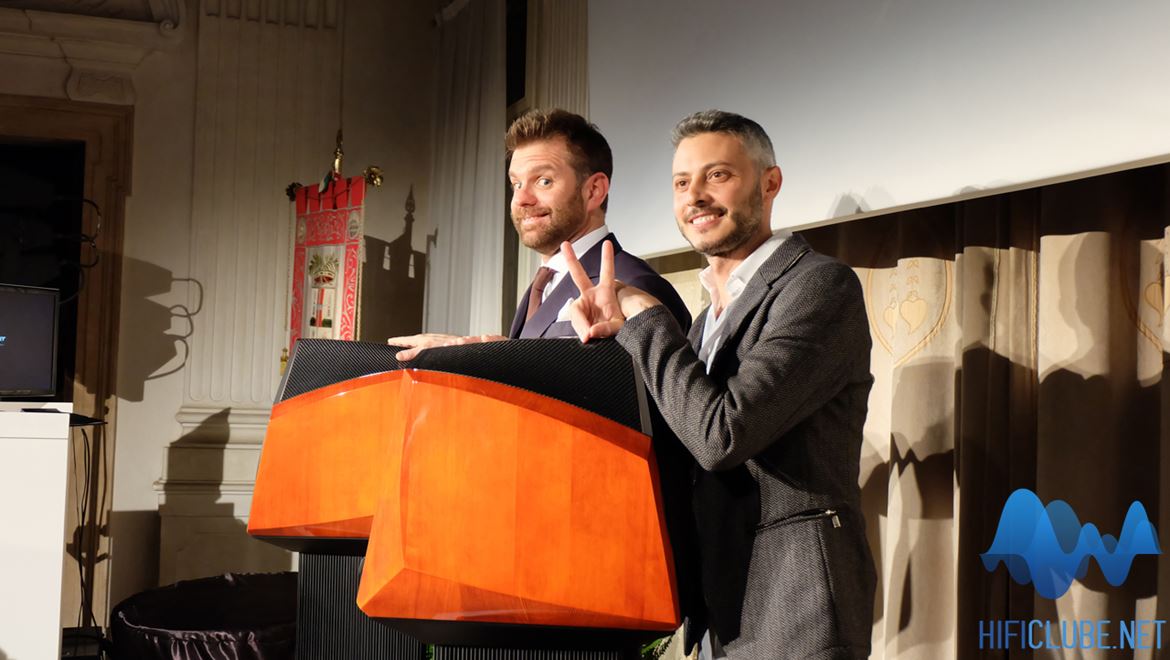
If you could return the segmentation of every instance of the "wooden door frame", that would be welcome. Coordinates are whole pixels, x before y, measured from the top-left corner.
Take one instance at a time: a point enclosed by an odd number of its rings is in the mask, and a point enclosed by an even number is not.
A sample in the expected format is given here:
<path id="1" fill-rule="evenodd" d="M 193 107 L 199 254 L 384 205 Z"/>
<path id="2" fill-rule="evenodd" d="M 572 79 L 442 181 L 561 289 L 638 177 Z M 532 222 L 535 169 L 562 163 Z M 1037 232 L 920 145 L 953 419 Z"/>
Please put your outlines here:
<path id="1" fill-rule="evenodd" d="M 88 583 L 86 587 L 98 625 L 105 625 L 108 617 L 109 563 L 109 519 L 112 500 L 114 443 L 116 420 L 116 383 L 125 199 L 131 189 L 133 107 L 56 99 L 0 94 L 0 136 L 41 141 L 70 141 L 85 143 L 84 195 L 101 209 L 101 227 L 95 240 L 100 261 L 86 271 L 85 283 L 78 296 L 77 335 L 75 373 L 72 381 L 64 384 L 65 391 L 71 391 L 74 412 L 106 421 L 106 425 L 91 427 L 88 433 L 93 458 L 89 473 L 91 492 L 87 503 L 94 522 L 78 539 L 71 534 L 77 528 L 75 484 L 85 476 L 80 461 L 72 461 L 72 450 L 81 447 L 80 433 L 73 433 L 67 503 L 65 542 L 77 545 Z M 66 554 L 62 592 L 62 626 L 75 626 L 81 600 L 81 587 L 78 580 L 78 560 Z M 92 235 L 96 228 L 96 216 L 88 209 L 83 217 L 83 231 Z"/>

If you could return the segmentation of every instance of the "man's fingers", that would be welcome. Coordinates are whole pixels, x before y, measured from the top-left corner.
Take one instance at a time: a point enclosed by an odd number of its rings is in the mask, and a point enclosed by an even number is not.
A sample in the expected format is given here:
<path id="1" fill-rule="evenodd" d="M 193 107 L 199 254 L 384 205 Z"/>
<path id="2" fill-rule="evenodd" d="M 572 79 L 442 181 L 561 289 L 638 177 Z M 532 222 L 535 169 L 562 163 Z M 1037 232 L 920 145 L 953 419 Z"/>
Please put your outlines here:
<path id="1" fill-rule="evenodd" d="M 607 240 L 603 242 L 599 279 L 599 285 L 613 285 L 615 278 L 614 255 L 614 249 L 611 241 Z"/>
<path id="2" fill-rule="evenodd" d="M 432 333 L 406 337 L 396 337 L 388 340 L 388 344 L 393 345 L 408 347 L 408 350 L 399 351 L 396 355 L 396 359 L 404 362 L 415 358 L 424 350 L 430 348 L 507 340 L 505 336 L 486 334 L 464 337 Z"/>
<path id="3" fill-rule="evenodd" d="M 583 343 L 587 341 L 589 329 L 591 325 L 586 308 L 586 302 L 583 298 L 579 298 L 570 305 L 570 323 L 578 337 Z"/>
<path id="4" fill-rule="evenodd" d="M 586 341 L 616 336 L 623 326 L 625 321 L 618 319 L 612 319 L 594 324 L 588 329 Z"/>
<path id="5" fill-rule="evenodd" d="M 593 287 L 593 284 L 577 258 L 569 242 L 563 242 L 561 246 L 561 251 L 564 255 L 567 263 L 570 275 L 578 289 L 582 294 Z"/>
<path id="6" fill-rule="evenodd" d="M 399 362 L 405 362 L 413 359 L 426 348 L 422 347 L 417 347 L 397 352 L 395 356 Z"/>
<path id="7" fill-rule="evenodd" d="M 387 341 L 387 345 L 409 347 L 428 347 L 438 345 L 445 341 L 453 338 L 455 336 L 437 333 L 424 333 L 408 336 L 390 337 Z"/>
<path id="8" fill-rule="evenodd" d="M 403 362 L 409 361 L 415 358 L 423 351 L 432 348 L 469 343 L 473 338 L 462 337 L 450 335 L 435 335 L 430 337 L 428 341 L 416 344 L 407 350 L 399 351 L 395 356 L 398 361 Z M 398 344 L 401 345 L 410 346 L 410 344 Z"/>
<path id="9" fill-rule="evenodd" d="M 478 343 L 482 343 L 506 340 L 507 338 L 500 335 L 483 334 L 471 336 L 459 337 L 447 342 L 441 344 L 442 346 L 459 345 L 464 345 Z"/>
<path id="10" fill-rule="evenodd" d="M 394 346 L 414 347 L 423 345 L 429 341 L 428 335 L 419 334 L 417 335 L 393 337 L 387 339 L 387 344 Z"/>

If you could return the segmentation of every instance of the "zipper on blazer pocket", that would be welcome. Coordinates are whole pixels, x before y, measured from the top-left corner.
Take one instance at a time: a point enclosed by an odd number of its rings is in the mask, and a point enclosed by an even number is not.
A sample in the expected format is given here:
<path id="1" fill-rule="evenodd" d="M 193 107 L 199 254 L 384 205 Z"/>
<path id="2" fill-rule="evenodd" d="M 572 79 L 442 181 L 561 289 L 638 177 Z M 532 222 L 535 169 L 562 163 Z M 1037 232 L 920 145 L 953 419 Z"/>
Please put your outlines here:
<path id="1" fill-rule="evenodd" d="M 839 516 L 838 511 L 834 509 L 813 509 L 807 511 L 801 512 L 773 521 L 756 526 L 755 531 L 758 532 L 795 523 L 821 519 L 830 517 L 833 528 L 841 528 L 842 525 Z"/>

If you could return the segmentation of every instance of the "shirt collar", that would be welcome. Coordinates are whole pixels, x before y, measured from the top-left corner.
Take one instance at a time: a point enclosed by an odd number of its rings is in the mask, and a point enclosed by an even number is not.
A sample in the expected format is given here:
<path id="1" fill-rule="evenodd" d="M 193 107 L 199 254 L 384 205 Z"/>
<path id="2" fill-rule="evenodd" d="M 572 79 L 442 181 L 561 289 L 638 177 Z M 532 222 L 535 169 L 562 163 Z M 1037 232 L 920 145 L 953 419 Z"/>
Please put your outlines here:
<path id="1" fill-rule="evenodd" d="M 583 255 L 604 239 L 610 232 L 606 224 L 582 236 L 571 244 L 575 255 L 580 259 Z M 555 271 L 559 274 L 568 271 L 567 262 L 563 254 L 559 250 L 542 265 Z"/>
<path id="2" fill-rule="evenodd" d="M 723 309 L 727 308 L 742 292 L 748 283 L 762 265 L 779 247 L 784 241 L 792 235 L 788 230 L 782 230 L 775 233 L 755 250 L 730 272 L 726 286 L 728 293 L 729 299 L 724 302 Z M 713 301 L 717 298 L 717 291 L 710 265 L 701 271 L 698 276 L 701 284 Z"/>

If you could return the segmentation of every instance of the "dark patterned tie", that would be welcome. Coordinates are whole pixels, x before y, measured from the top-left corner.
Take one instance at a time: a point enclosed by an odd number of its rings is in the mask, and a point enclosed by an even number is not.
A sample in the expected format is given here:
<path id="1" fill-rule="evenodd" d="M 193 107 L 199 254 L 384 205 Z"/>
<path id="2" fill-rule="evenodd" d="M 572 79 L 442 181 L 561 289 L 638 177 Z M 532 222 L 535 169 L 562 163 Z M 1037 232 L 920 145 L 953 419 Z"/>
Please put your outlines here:
<path id="1" fill-rule="evenodd" d="M 546 266 L 541 266 L 537 271 L 530 290 L 526 320 L 530 320 L 538 310 L 543 300 L 543 293 L 546 287 L 554 275 L 556 271 Z"/>

